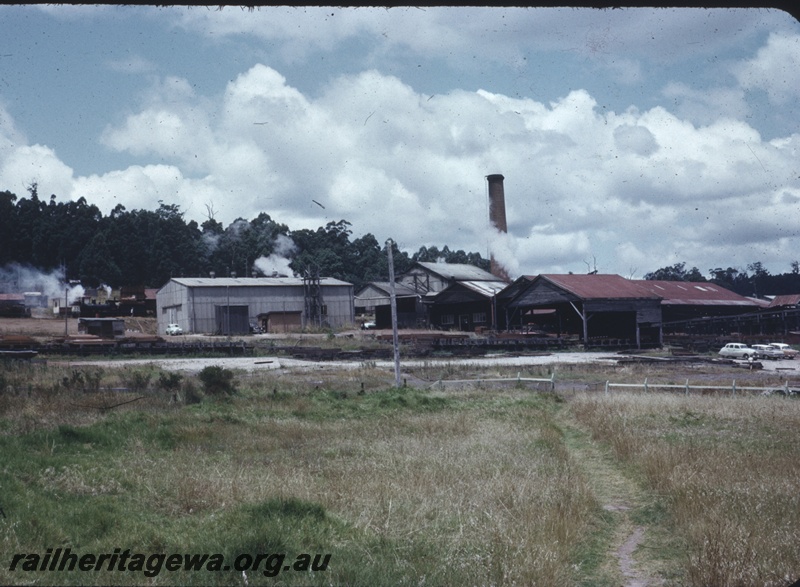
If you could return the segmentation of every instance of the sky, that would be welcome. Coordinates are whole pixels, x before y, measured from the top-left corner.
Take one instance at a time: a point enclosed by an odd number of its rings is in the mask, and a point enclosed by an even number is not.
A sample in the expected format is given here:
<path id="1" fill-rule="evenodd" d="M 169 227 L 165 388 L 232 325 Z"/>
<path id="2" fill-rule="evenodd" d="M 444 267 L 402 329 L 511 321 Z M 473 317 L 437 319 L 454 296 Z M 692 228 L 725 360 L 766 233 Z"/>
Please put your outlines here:
<path id="1" fill-rule="evenodd" d="M 296 231 L 346 219 L 355 238 L 371 233 L 381 244 L 390 237 L 409 255 L 425 245 L 496 255 L 512 276 L 597 270 L 633 278 L 678 263 L 708 271 L 760 262 L 773 274 L 789 272 L 800 250 L 800 22 L 778 9 L 466 7 L 207 7 L 92 5 L 1 5 L 0 10 L 0 188 L 27 198 L 27 188 L 36 182 L 40 197 L 66 201 L 84 198 L 107 215 L 115 207 L 155 210 L 161 203 L 178 205 L 187 221 L 252 219 L 263 212 Z M 500 234 L 489 225 L 487 174 L 503 174 L 508 233 Z"/>

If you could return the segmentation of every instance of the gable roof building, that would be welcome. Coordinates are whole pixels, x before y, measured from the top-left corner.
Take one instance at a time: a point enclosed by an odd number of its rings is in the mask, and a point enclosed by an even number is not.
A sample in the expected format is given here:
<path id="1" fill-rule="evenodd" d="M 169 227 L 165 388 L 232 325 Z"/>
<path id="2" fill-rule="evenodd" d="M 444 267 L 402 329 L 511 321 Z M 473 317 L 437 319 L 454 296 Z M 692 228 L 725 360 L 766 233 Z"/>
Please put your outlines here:
<path id="1" fill-rule="evenodd" d="M 543 274 L 532 278 L 528 283 L 517 281 L 517 294 L 504 301 L 508 325 L 522 324 L 526 314 L 534 310 L 552 310 L 551 328 L 556 329 L 558 335 L 566 334 L 577 335 L 586 346 L 612 339 L 626 342 L 637 347 L 648 345 L 657 346 L 661 344 L 661 297 L 640 286 L 637 282 L 612 274 Z"/>
<path id="2" fill-rule="evenodd" d="M 366 284 L 355 294 L 354 301 L 356 314 L 374 314 L 376 328 L 381 329 L 391 328 L 391 282 L 370 282 Z M 407 328 L 416 326 L 420 315 L 424 315 L 424 311 L 419 302 L 420 296 L 412 289 L 400 283 L 395 283 L 395 292 L 398 327 Z"/>
<path id="3" fill-rule="evenodd" d="M 416 262 L 409 271 L 397 277 L 397 282 L 408 287 L 418 293 L 425 294 L 436 293 L 443 290 L 457 282 L 465 281 L 482 282 L 490 281 L 495 282 L 499 281 L 497 276 L 478 267 L 468 264 Z"/>
<path id="4" fill-rule="evenodd" d="M 507 282 L 496 279 L 494 281 L 472 280 L 457 281 L 443 290 L 428 298 L 426 302 L 430 306 L 429 315 L 431 325 L 438 328 L 466 331 L 472 331 L 480 329 L 496 329 L 498 324 L 498 312 L 497 295 L 508 286 Z"/>
<path id="5" fill-rule="evenodd" d="M 256 278 L 173 278 L 157 292 L 158 333 L 164 333 L 168 323 L 178 324 L 184 332 L 224 334 L 245 334 L 249 332 L 251 323 L 256 322 L 268 332 L 302 329 L 306 327 L 340 327 L 354 324 L 353 284 L 331 278 L 312 280 L 290 277 Z"/>
<path id="6" fill-rule="evenodd" d="M 758 311 L 761 306 L 757 301 L 740 295 L 713 283 L 705 282 L 666 281 L 654 280 L 636 280 L 639 286 L 661 297 L 662 315 L 662 322 L 671 322 L 717 316 L 726 316 Z"/>
<path id="7" fill-rule="evenodd" d="M 416 262 L 408 271 L 396 277 L 395 288 L 397 307 L 398 327 L 409 327 L 442 326 L 449 329 L 455 327 L 456 319 L 444 325 L 438 323 L 439 316 L 446 315 L 445 320 L 449 320 L 454 312 L 459 311 L 457 323 L 465 325 L 465 329 L 472 330 L 476 325 L 473 319 L 477 317 L 480 325 L 489 326 L 491 314 L 483 305 L 508 284 L 491 273 L 471 264 Z M 369 282 L 357 292 L 355 304 L 357 309 L 365 311 L 374 311 L 378 329 L 391 327 L 389 282 Z M 462 307 L 449 313 L 441 308 L 441 304 L 466 303 L 476 302 L 482 307 L 475 311 Z M 447 289 L 448 294 L 439 298 Z M 462 320 L 462 315 L 470 317 Z"/>
<path id="8" fill-rule="evenodd" d="M 800 294 L 789 294 L 787 295 L 779 295 L 771 300 L 768 307 L 771 309 L 790 308 L 796 308 L 800 307 Z"/>

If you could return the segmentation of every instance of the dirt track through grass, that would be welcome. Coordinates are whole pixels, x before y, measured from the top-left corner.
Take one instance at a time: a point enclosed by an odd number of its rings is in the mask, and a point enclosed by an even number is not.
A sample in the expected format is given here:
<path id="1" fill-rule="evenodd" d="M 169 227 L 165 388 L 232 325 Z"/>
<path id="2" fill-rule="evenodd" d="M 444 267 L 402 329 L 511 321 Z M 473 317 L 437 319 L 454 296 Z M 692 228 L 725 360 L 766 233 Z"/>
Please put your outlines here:
<path id="1" fill-rule="evenodd" d="M 580 468 L 605 513 L 606 527 L 600 532 L 606 545 L 603 561 L 594 572 L 593 584 L 620 585 L 624 587 L 655 587 L 661 584 L 642 555 L 640 548 L 645 540 L 649 538 L 648 528 L 636 523 L 632 512 L 642 507 L 647 499 L 645 493 L 609 452 L 601 447 L 585 433 L 571 417 L 567 409 L 559 413 L 559 424 L 564 431 L 566 446 L 570 454 L 570 459 Z"/>

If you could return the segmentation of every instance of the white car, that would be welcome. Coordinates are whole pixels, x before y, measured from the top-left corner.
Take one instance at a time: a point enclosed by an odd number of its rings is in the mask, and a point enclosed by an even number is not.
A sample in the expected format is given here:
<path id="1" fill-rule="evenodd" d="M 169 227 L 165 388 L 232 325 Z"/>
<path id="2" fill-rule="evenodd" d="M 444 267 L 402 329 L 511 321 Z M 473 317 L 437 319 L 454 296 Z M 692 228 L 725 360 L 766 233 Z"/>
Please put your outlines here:
<path id="1" fill-rule="evenodd" d="M 790 345 L 783 343 L 769 343 L 769 346 L 777 349 L 781 351 L 786 359 L 794 359 L 797 355 L 799 351 L 793 349 Z"/>
<path id="2" fill-rule="evenodd" d="M 780 350 L 770 345 L 759 344 L 755 344 L 751 346 L 758 354 L 762 358 L 775 360 L 784 359 L 785 357 L 783 351 Z"/>
<path id="3" fill-rule="evenodd" d="M 173 336 L 183 334 L 182 328 L 177 324 L 172 323 L 167 326 L 165 331 L 167 335 Z"/>
<path id="4" fill-rule="evenodd" d="M 718 353 L 721 357 L 733 359 L 739 359 L 746 360 L 751 358 L 755 359 L 758 358 L 758 352 L 755 350 L 742 343 L 728 343 Z"/>

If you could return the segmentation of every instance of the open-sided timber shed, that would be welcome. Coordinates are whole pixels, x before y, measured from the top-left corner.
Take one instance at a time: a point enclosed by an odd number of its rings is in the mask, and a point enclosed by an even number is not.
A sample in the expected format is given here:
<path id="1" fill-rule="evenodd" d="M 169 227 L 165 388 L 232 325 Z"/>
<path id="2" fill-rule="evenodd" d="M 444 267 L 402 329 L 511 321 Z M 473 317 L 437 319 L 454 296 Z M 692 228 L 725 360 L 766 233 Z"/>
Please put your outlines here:
<path id="1" fill-rule="evenodd" d="M 662 315 L 664 323 L 719 316 L 733 316 L 758 311 L 761 305 L 751 298 L 747 298 L 713 283 L 707 282 L 696 282 L 649 280 L 634 281 L 643 288 L 661 297 Z"/>
<path id="2" fill-rule="evenodd" d="M 602 274 L 579 275 L 571 274 L 564 275 L 544 274 L 532 278 L 527 284 L 523 283 L 516 295 L 505 303 L 507 319 L 510 328 L 523 323 L 524 316 L 535 310 L 552 310 L 551 326 L 560 334 L 578 335 L 586 346 L 614 342 L 639 347 L 646 346 L 659 346 L 661 342 L 661 297 L 618 275 Z"/>
<path id="3" fill-rule="evenodd" d="M 437 328 L 448 330 L 473 331 L 480 329 L 496 329 L 498 325 L 496 295 L 508 285 L 505 281 L 467 281 L 455 282 L 428 300 L 430 307 L 429 313 L 431 325 Z"/>
<path id="4" fill-rule="evenodd" d="M 277 277 L 273 278 L 173 278 L 157 292 L 158 331 L 163 334 L 168 324 L 177 324 L 187 333 L 232 334 L 247 334 L 250 330 L 250 324 L 256 322 L 268 332 L 299 330 L 306 327 L 346 327 L 354 324 L 353 284 L 331 278 L 306 279 L 302 278 Z"/>
<path id="5" fill-rule="evenodd" d="M 376 329 L 387 329 L 392 327 L 391 310 L 391 282 L 368 282 L 355 295 L 355 308 L 357 314 L 374 314 Z M 399 328 L 413 328 L 419 325 L 420 317 L 424 315 L 424 310 L 421 306 L 420 297 L 414 290 L 396 282 L 394 286 L 395 292 L 397 324 Z"/>

